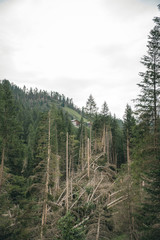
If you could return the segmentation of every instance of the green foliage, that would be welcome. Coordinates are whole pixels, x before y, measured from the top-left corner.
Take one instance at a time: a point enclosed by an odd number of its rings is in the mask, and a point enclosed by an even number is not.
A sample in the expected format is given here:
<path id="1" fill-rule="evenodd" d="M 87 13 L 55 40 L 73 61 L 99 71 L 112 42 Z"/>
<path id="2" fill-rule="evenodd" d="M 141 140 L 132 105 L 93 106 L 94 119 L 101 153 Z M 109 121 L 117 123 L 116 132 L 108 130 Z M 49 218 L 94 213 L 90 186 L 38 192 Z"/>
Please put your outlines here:
<path id="1" fill-rule="evenodd" d="M 23 200 L 25 199 L 26 189 L 26 180 L 23 176 L 11 175 L 11 176 L 9 180 L 9 184 L 8 191 L 9 195 L 12 200 L 13 203 L 16 204 L 20 204 L 21 206 L 21 201 L 23 206 Z"/>
<path id="2" fill-rule="evenodd" d="M 8 195 L 7 191 L 3 191 L 0 195 L 0 239 L 7 239 L 9 240 L 11 236 L 11 232 L 12 232 L 10 227 L 12 223 L 12 219 L 10 219 L 8 214 L 12 205 Z"/>
<path id="3" fill-rule="evenodd" d="M 65 216 L 60 219 L 58 223 L 61 234 L 61 236 L 60 240 L 85 240 L 84 227 L 82 226 L 75 227 L 77 222 L 74 216 L 69 212 L 65 215 Z"/>
<path id="4" fill-rule="evenodd" d="M 148 65 L 149 58 L 144 57 L 143 62 L 149 71 L 141 75 L 143 79 L 139 85 L 143 90 L 144 95 L 139 96 L 139 121 L 135 122 L 131 108 L 127 104 L 123 125 L 121 120 L 111 116 L 106 102 L 104 102 L 101 113 L 97 113 L 96 104 L 91 94 L 86 104 L 86 114 L 75 108 L 72 100 L 54 92 L 49 93 L 35 89 L 21 89 L 5 80 L 0 83 L 0 156 L 4 151 L 4 164 L 0 195 L 0 239 L 15 240 L 40 239 L 43 211 L 46 202 L 48 213 L 43 229 L 44 238 L 48 239 L 71 240 L 83 240 L 87 234 L 87 239 L 92 239 L 96 237 L 98 223 L 100 223 L 100 232 L 99 239 L 126 240 L 130 237 L 128 218 L 129 204 L 132 204 L 132 211 L 129 216 L 134 217 L 135 221 L 134 229 L 139 239 L 159 239 L 160 192 L 159 187 L 160 178 L 158 158 L 158 150 L 153 143 L 158 143 L 160 126 L 159 121 L 155 122 L 155 118 L 153 105 L 149 106 L 155 95 L 159 97 L 158 69 L 156 73 L 157 80 L 153 78 L 153 64 Z M 92 164 L 90 171 L 91 177 L 95 174 L 95 180 L 100 178 L 99 174 L 105 169 L 104 175 L 108 172 L 109 177 L 114 181 L 112 167 L 108 167 L 107 164 L 114 164 L 121 168 L 118 179 L 111 185 L 116 184 L 120 195 L 112 194 L 113 200 L 122 195 L 129 196 L 127 200 L 120 202 L 117 208 L 117 217 L 122 211 L 125 219 L 120 219 L 118 231 L 114 229 L 111 214 L 107 208 L 109 183 L 107 179 L 107 192 L 104 187 L 106 183 L 104 181 L 95 192 L 95 196 L 91 200 L 89 197 L 93 192 L 92 180 L 89 184 L 84 172 L 80 172 L 86 164 L 87 154 L 87 139 L 89 135 L 89 129 L 86 125 L 87 119 L 83 116 L 87 116 L 92 124 L 90 128 L 92 155 L 91 161 L 100 153 L 106 153 Z M 71 211 L 63 217 L 65 208 L 66 140 L 67 131 L 69 135 L 69 174 L 72 181 L 72 192 L 69 196 L 69 205 L 75 202 Z M 129 179 L 127 173 L 127 166 L 122 165 L 125 161 L 125 145 L 127 136 L 130 142 L 132 164 Z M 156 50 L 159 36 L 156 28 L 151 33 L 149 48 L 149 54 L 152 59 L 154 42 Z M 48 111 L 50 111 L 50 120 L 51 128 L 50 139 L 51 157 L 49 166 L 47 168 L 48 144 Z M 81 121 L 79 129 L 74 129 L 70 121 L 73 117 Z M 142 179 L 145 183 L 144 199 L 142 195 Z M 107 156 L 107 147 L 103 149 L 105 140 L 109 151 Z M 90 218 L 84 223 L 79 225 L 86 217 Z M 156 163 L 156 169 L 151 167 L 151 163 Z M 155 83 L 157 93 L 152 90 Z M 45 178 L 48 170 L 48 184 Z M 94 172 L 94 166 L 98 167 L 98 171 Z M 130 178 L 132 185 L 128 185 Z M 143 173 L 149 168 L 146 175 Z M 47 193 L 44 191 L 48 186 Z"/>
<path id="5" fill-rule="evenodd" d="M 119 232 L 119 236 L 117 236 L 111 239 L 112 240 L 128 240 L 128 236 L 124 234 L 121 235 Z"/>
<path id="6" fill-rule="evenodd" d="M 101 113 L 104 118 L 107 118 L 109 114 L 109 109 L 107 104 L 106 101 L 105 101 L 102 106 L 102 108 Z"/>
<path id="7" fill-rule="evenodd" d="M 135 126 L 136 122 L 135 118 L 134 117 L 133 112 L 130 106 L 127 104 L 125 111 L 124 118 L 123 128 L 125 137 L 127 138 L 127 134 L 129 139 L 130 140 L 133 136 L 133 130 Z"/>
<path id="8" fill-rule="evenodd" d="M 68 107 L 64 107 L 64 110 L 68 112 L 69 116 L 71 116 L 71 118 L 74 118 L 78 120 L 79 122 L 81 119 L 81 115 L 76 111 L 75 110 Z M 83 122 L 87 122 L 87 119 L 86 118 L 82 119 L 85 121 Z"/>
<path id="9" fill-rule="evenodd" d="M 112 138 L 112 158 L 114 162 L 117 166 L 119 169 L 121 165 L 123 162 L 124 164 L 124 157 L 123 140 L 123 132 L 121 127 L 120 126 L 119 121 L 116 117 L 115 114 L 114 116 L 111 120 L 111 124 Z"/>
<path id="10" fill-rule="evenodd" d="M 85 203 L 84 206 L 84 211 L 86 216 L 90 214 L 92 211 L 93 210 L 97 209 L 96 208 L 96 204 L 93 204 L 95 203 L 88 201 L 90 202 Z"/>
<path id="11" fill-rule="evenodd" d="M 150 237 L 150 239 L 159 239 L 160 235 L 160 227 L 159 229 L 160 223 L 160 173 L 160 165 L 158 161 L 156 167 L 156 169 L 154 165 L 144 176 L 145 183 L 144 192 L 146 197 L 145 197 L 144 201 L 140 207 L 138 212 L 136 216 L 137 223 L 141 238 L 140 239 L 144 240 L 148 237 Z M 143 221 L 143 225 L 139 223 Z"/>
<path id="12" fill-rule="evenodd" d="M 86 108 L 85 109 L 86 113 L 89 117 L 90 121 L 92 117 L 94 117 L 95 113 L 96 115 L 97 109 L 96 104 L 94 99 L 92 95 L 90 93 L 90 95 L 86 103 Z"/>

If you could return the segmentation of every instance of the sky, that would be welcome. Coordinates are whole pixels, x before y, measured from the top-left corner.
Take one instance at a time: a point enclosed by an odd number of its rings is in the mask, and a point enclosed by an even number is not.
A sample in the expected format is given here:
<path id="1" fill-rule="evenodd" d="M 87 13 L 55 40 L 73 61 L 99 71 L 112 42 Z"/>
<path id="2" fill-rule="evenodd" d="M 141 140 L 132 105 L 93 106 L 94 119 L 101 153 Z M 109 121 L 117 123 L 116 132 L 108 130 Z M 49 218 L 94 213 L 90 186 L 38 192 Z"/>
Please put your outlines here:
<path id="1" fill-rule="evenodd" d="M 25 86 L 28 88 L 33 87 L 49 91 L 56 91 L 70 98 L 73 98 L 74 103 L 79 107 L 85 106 L 89 95 L 92 94 L 100 112 L 102 104 L 106 101 L 108 105 L 110 112 L 119 118 L 123 118 L 125 108 L 127 103 L 133 107 L 132 99 L 137 97 L 139 90 L 136 84 L 140 82 L 139 72 L 144 70 L 144 66 L 140 63 L 141 57 L 147 53 L 147 42 L 149 33 L 154 25 L 153 20 L 154 16 L 159 16 L 159 12 L 157 6 L 160 2 L 155 0 L 0 0 L 0 80 L 7 79 L 11 82 L 21 87 Z"/>

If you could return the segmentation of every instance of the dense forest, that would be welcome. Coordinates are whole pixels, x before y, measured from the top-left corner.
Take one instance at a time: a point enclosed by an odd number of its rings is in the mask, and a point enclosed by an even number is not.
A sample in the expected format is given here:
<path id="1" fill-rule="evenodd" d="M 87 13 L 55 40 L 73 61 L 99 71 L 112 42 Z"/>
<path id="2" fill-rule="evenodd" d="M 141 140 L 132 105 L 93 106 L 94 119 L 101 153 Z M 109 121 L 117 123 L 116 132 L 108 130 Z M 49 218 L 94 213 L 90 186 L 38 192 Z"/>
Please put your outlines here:
<path id="1" fill-rule="evenodd" d="M 13 240 L 47 239 L 58 240 L 129 240 L 160 240 L 160 147 L 160 121 L 159 117 L 160 107 L 160 18 L 155 16 L 154 21 L 155 25 L 149 35 L 146 55 L 142 57 L 141 63 L 145 66 L 145 71 L 140 73 L 141 81 L 138 85 L 141 93 L 135 99 L 135 111 L 127 104 L 124 110 L 124 118 L 120 120 L 110 113 L 106 100 L 99 112 L 94 98 L 91 94 L 86 101 L 86 106 L 81 110 L 75 106 L 72 99 L 53 91 L 49 92 L 25 87 L 22 89 L 7 80 L 1 80 L 0 85 L 0 181 L 0 239 Z"/>

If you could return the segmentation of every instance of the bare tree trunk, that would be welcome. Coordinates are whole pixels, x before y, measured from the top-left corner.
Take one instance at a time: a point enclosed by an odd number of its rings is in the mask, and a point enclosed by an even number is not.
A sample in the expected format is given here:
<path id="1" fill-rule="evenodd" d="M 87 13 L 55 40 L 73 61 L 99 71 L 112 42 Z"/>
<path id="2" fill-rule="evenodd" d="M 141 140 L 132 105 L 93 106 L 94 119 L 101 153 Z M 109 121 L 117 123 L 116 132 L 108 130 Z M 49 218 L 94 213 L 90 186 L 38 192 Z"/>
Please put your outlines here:
<path id="1" fill-rule="evenodd" d="M 56 151 L 56 160 L 55 175 L 55 190 L 58 191 L 59 191 L 59 190 L 60 186 L 59 188 L 60 180 L 60 165 L 59 167 L 60 163 L 59 165 L 60 157 L 58 154 L 58 146 L 57 131 L 57 127 L 55 127 L 55 136 L 56 140 L 55 140 L 57 144 Z"/>
<path id="2" fill-rule="evenodd" d="M 83 138 L 82 139 L 82 147 L 81 152 L 82 150 L 81 157 L 82 155 L 81 159 L 81 163 L 82 171 L 84 170 L 84 160 L 83 162 L 84 156 L 84 151 Z"/>
<path id="3" fill-rule="evenodd" d="M 47 220 L 47 207 L 48 193 L 49 177 L 49 171 L 50 159 L 51 153 L 50 138 L 50 112 L 48 114 L 49 121 L 48 128 L 48 153 L 47 162 L 46 177 L 45 190 L 45 194 L 43 206 L 42 220 L 41 227 L 41 239 L 43 239 L 43 226 L 46 224 Z"/>
<path id="4" fill-rule="evenodd" d="M 88 155 L 87 159 L 88 165 L 88 179 L 90 176 L 90 141 L 88 137 L 88 141 L 87 144 L 88 142 L 87 146 L 88 154 L 86 155 Z"/>
<path id="5" fill-rule="evenodd" d="M 66 210 L 68 213 L 68 204 L 69 190 L 69 186 L 68 171 L 68 133 L 67 131 L 66 140 Z"/>
<path id="6" fill-rule="evenodd" d="M 86 129 L 85 130 L 85 147 L 86 145 L 85 150 L 85 159 L 87 159 L 87 152 L 88 154 L 87 145 L 88 144 L 87 141 L 88 141 Z"/>
<path id="7" fill-rule="evenodd" d="M 91 120 L 90 122 L 90 138 L 89 151 L 90 159 L 91 157 L 91 153 L 92 155 L 91 150 L 91 141 L 92 137 L 91 139 L 92 135 L 91 137 L 92 133 Z"/>
<path id="8" fill-rule="evenodd" d="M 128 174 L 130 174 L 130 146 L 129 148 L 130 143 L 129 142 L 128 129 L 127 130 L 127 158 L 128 170 Z"/>
<path id="9" fill-rule="evenodd" d="M 96 154 L 97 152 L 97 142 L 96 129 L 95 132 L 95 141 L 94 148 Z"/>
<path id="10" fill-rule="evenodd" d="M 109 143 L 109 133 L 107 129 L 106 134 L 106 136 L 107 140 L 106 138 L 107 144 L 107 160 L 109 164 L 110 161 L 110 157 L 108 156 L 110 156 Z"/>
<path id="11" fill-rule="evenodd" d="M 68 178 L 70 178 L 72 173 L 71 174 L 72 170 L 72 164 L 71 153 L 70 155 L 68 165 Z"/>
<path id="12" fill-rule="evenodd" d="M 60 170 L 59 166 L 60 156 L 59 157 L 57 153 L 56 156 L 56 167 L 55 171 L 56 169 L 55 174 L 55 191 L 59 191 L 60 187 L 59 188 L 60 180 Z"/>
<path id="13" fill-rule="evenodd" d="M 112 147 L 112 133 L 110 129 L 109 132 L 110 144 Z M 109 163 L 112 163 L 113 161 L 111 154 L 110 153 L 110 157 L 111 155 Z"/>
<path id="14" fill-rule="evenodd" d="M 104 142 L 103 151 L 105 155 L 106 152 L 106 127 L 104 123 L 104 125 L 103 134 Z"/>
<path id="15" fill-rule="evenodd" d="M 98 222 L 97 231 L 96 240 L 99 240 L 99 236 L 100 228 L 100 215 L 99 213 Z"/>
<path id="16" fill-rule="evenodd" d="M 80 146 L 81 144 L 80 149 L 80 154 L 81 166 L 82 172 L 84 169 L 84 164 L 83 160 L 84 156 L 84 152 L 83 139 L 83 124 L 82 126 L 81 133 Z"/>
<path id="17" fill-rule="evenodd" d="M 74 176 L 71 176 L 70 183 L 71 195 L 71 200 L 73 200 L 73 191 L 72 180 L 73 182 L 72 177 Z"/>

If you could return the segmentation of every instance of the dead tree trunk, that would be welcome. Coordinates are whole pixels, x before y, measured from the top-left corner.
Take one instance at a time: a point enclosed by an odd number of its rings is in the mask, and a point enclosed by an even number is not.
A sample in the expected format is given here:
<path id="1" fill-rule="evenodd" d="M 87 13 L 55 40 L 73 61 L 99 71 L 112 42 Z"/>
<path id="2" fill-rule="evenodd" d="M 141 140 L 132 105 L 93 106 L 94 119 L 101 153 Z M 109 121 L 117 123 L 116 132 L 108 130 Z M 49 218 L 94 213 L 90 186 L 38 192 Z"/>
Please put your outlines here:
<path id="1" fill-rule="evenodd" d="M 60 163 L 59 164 L 60 160 L 60 156 L 58 154 L 58 145 L 57 132 L 57 128 L 55 128 L 55 136 L 56 140 L 55 138 L 56 146 L 57 146 L 56 149 L 56 160 L 55 175 L 55 190 L 58 191 L 59 191 L 59 190 L 60 186 L 59 188 L 60 180 L 60 165 L 59 167 Z"/>
<path id="2" fill-rule="evenodd" d="M 88 152 L 87 156 L 88 168 L 88 180 L 90 176 L 90 141 L 88 137 L 87 148 Z"/>
<path id="3" fill-rule="evenodd" d="M 109 130 L 109 134 L 110 144 L 112 147 L 112 134 L 111 130 Z M 111 158 L 110 156 L 109 163 L 110 163 L 114 162 L 113 161 L 111 154 L 110 153 Z"/>
<path id="4" fill-rule="evenodd" d="M 68 133 L 67 131 L 66 140 L 66 210 L 68 213 L 68 204 L 69 190 L 69 186 L 68 171 Z"/>
<path id="5" fill-rule="evenodd" d="M 48 123 L 48 153 L 47 160 L 46 175 L 45 191 L 43 206 L 42 220 L 41 227 L 41 239 L 43 239 L 43 226 L 46 224 L 47 220 L 47 207 L 48 193 L 49 177 L 49 170 L 51 153 L 50 138 L 50 131 L 51 133 L 50 124 L 51 126 L 50 121 L 50 111 L 48 114 L 48 120 L 49 118 Z"/>
<path id="6" fill-rule="evenodd" d="M 95 132 L 95 137 L 94 150 L 96 154 L 97 152 L 97 138 L 96 129 Z"/>
<path id="7" fill-rule="evenodd" d="M 92 131 L 91 120 L 90 122 L 90 138 L 89 151 L 90 159 L 91 157 L 91 153 L 92 155 L 91 148 L 91 141 L 92 137 L 91 139 L 92 135 Z"/>
<path id="8" fill-rule="evenodd" d="M 84 169 L 84 164 L 83 160 L 84 156 L 84 152 L 83 139 L 83 123 L 82 126 L 81 132 L 80 143 L 80 159 L 82 172 Z"/>
<path id="9" fill-rule="evenodd" d="M 85 128 L 85 159 L 87 159 L 87 155 L 88 149 L 87 151 L 87 146 L 88 142 L 87 144 L 88 139 L 87 136 L 87 132 Z"/>
<path id="10" fill-rule="evenodd" d="M 100 215 L 99 213 L 98 222 L 97 231 L 96 240 L 99 240 L 100 226 Z"/>
<path id="11" fill-rule="evenodd" d="M 56 156 L 56 161 L 55 176 L 55 191 L 59 191 L 60 187 L 59 188 L 60 182 L 60 170 L 59 166 L 60 156 L 59 157 L 57 153 Z"/>
<path id="12" fill-rule="evenodd" d="M 130 144 L 128 130 L 127 128 L 127 157 L 128 173 L 128 178 L 129 176 L 128 183 L 128 212 L 129 224 L 130 236 L 130 240 L 133 240 L 134 238 L 134 224 L 133 209 L 132 203 L 133 203 L 131 195 L 131 171 L 130 167 L 131 163 L 130 156 Z"/>
<path id="13" fill-rule="evenodd" d="M 127 160 L 128 170 L 128 174 L 130 174 L 130 149 L 129 145 L 130 145 L 128 133 L 128 129 L 127 131 Z"/>
<path id="14" fill-rule="evenodd" d="M 106 127 L 104 123 L 103 134 L 103 140 L 104 138 L 103 142 L 104 146 L 103 144 L 103 151 L 105 155 L 106 151 Z"/>
<path id="15" fill-rule="evenodd" d="M 108 156 L 110 156 L 109 143 L 109 133 L 107 129 L 106 134 L 106 140 L 107 144 L 106 142 L 107 148 L 107 160 L 109 164 L 110 161 L 110 157 Z"/>

